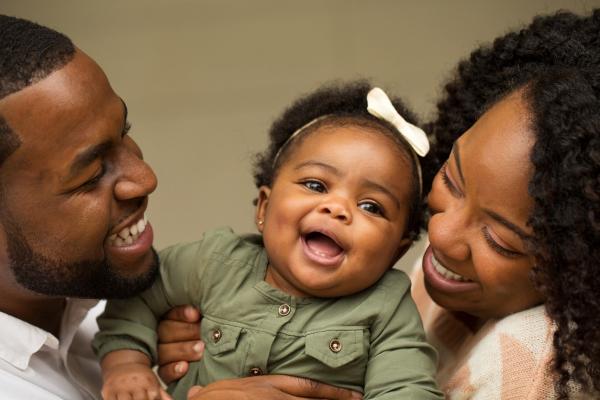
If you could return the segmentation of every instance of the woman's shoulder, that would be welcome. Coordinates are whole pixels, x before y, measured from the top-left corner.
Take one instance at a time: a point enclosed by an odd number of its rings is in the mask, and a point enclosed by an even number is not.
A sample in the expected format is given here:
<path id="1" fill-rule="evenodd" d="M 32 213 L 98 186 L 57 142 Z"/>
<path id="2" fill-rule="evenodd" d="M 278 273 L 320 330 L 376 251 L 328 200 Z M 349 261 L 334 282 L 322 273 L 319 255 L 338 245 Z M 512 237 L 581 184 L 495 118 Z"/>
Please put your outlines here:
<path id="1" fill-rule="evenodd" d="M 464 342 L 452 365 L 446 364 L 440 378 L 449 398 L 457 398 L 465 395 L 484 398 L 506 398 L 538 399 L 553 398 L 554 389 L 553 378 L 551 371 L 551 361 L 553 353 L 552 340 L 554 328 L 552 323 L 545 313 L 542 305 L 507 316 L 501 319 L 488 321 L 477 333 Z"/>

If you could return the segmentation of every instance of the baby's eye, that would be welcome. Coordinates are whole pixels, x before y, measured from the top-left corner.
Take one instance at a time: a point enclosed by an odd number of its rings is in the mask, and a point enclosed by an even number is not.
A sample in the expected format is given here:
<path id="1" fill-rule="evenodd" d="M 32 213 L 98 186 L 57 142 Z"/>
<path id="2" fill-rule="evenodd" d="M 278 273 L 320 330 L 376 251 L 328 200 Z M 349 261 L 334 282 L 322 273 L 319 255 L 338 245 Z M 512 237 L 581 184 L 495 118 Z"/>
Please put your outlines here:
<path id="1" fill-rule="evenodd" d="M 370 201 L 367 201 L 359 203 L 358 207 L 372 214 L 379 215 L 383 215 L 383 211 L 382 207 L 378 204 L 374 202 Z"/>
<path id="2" fill-rule="evenodd" d="M 324 184 L 322 182 L 315 180 L 309 180 L 302 182 L 302 186 L 303 185 L 310 190 L 315 192 L 322 193 L 326 192 L 326 188 Z"/>

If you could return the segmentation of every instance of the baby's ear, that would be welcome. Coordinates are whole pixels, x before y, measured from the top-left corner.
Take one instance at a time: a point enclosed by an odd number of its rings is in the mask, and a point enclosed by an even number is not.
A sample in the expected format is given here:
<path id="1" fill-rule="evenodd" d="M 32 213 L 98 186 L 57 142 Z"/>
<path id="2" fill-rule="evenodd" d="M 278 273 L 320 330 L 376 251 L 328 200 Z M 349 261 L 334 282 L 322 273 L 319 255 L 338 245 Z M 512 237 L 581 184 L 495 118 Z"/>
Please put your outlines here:
<path id="1" fill-rule="evenodd" d="M 259 232 L 263 232 L 265 222 L 265 218 L 268 205 L 269 198 L 271 190 L 268 186 L 263 185 L 259 189 L 256 208 L 255 213 L 255 223 Z"/>
<path id="2" fill-rule="evenodd" d="M 402 238 L 399 244 L 397 251 L 396 261 L 398 261 L 408 250 L 411 246 L 413 242 L 413 240 L 409 238 Z"/>

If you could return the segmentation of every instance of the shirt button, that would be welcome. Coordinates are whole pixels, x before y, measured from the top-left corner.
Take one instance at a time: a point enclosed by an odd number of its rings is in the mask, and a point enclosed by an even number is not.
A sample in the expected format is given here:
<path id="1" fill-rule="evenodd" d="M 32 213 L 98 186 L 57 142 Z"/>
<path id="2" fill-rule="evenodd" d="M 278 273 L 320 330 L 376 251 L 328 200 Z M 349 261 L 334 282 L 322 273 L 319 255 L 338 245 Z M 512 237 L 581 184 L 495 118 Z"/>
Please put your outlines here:
<path id="1" fill-rule="evenodd" d="M 212 332 L 211 336 L 214 343 L 215 343 L 219 342 L 222 337 L 222 331 L 221 333 L 220 329 L 216 329 Z"/>
<path id="2" fill-rule="evenodd" d="M 291 308 L 288 304 L 283 304 L 279 306 L 278 312 L 280 316 L 286 316 L 290 314 Z"/>
<path id="3" fill-rule="evenodd" d="M 329 347 L 331 351 L 335 353 L 339 353 L 342 349 L 342 345 L 340 341 L 336 338 L 337 339 L 332 339 L 329 344 Z"/>
<path id="4" fill-rule="evenodd" d="M 254 367 L 249 370 L 249 375 L 252 376 L 258 376 L 263 374 L 263 371 L 258 367 Z"/>

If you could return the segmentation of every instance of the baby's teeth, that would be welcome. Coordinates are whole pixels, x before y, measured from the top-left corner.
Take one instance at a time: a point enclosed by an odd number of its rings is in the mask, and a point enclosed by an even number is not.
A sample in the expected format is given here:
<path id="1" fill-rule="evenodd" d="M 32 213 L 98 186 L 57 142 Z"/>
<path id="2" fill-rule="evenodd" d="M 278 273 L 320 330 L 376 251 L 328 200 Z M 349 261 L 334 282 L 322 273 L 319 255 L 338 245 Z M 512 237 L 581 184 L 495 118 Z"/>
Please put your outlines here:
<path id="1" fill-rule="evenodd" d="M 124 242 L 125 243 L 121 237 L 117 237 L 115 240 L 115 245 L 118 246 L 123 246 Z"/>
<path id="2" fill-rule="evenodd" d="M 114 242 L 117 237 L 117 234 L 113 234 L 109 236 L 109 240 Z"/>
<path id="3" fill-rule="evenodd" d="M 131 235 L 134 236 L 138 234 L 138 229 L 137 224 L 135 224 L 130 227 L 130 229 Z"/>
<path id="4" fill-rule="evenodd" d="M 133 242 L 133 238 L 130 236 L 129 236 L 125 239 L 125 243 L 128 245 L 131 245 Z"/>

